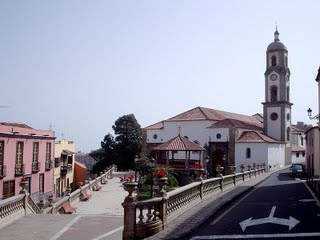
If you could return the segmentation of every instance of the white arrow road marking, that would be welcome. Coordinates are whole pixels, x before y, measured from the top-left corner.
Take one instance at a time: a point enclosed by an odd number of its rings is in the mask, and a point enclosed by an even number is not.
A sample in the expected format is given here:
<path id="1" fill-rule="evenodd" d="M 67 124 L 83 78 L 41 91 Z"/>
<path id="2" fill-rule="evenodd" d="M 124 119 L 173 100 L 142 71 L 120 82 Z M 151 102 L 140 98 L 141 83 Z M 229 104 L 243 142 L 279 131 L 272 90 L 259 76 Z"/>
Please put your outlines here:
<path id="1" fill-rule="evenodd" d="M 299 202 L 316 202 L 316 200 L 314 199 L 300 199 Z"/>
<path id="2" fill-rule="evenodd" d="M 284 218 L 280 218 L 274 217 L 275 209 L 276 211 L 276 206 L 273 206 L 268 217 L 264 218 L 256 219 L 252 219 L 252 217 L 249 218 L 239 223 L 240 226 L 243 232 L 245 231 L 247 227 L 251 226 L 264 224 L 269 223 L 284 225 L 289 227 L 289 231 L 297 225 L 300 221 L 290 216 L 289 219 Z"/>

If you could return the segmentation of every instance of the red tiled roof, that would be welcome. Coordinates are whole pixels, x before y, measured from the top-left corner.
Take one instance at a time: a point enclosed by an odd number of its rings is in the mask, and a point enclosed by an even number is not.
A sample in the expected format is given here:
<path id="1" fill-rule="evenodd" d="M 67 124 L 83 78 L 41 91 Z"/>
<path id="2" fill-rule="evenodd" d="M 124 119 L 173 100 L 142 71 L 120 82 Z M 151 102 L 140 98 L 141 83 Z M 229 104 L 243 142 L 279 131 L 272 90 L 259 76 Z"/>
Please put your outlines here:
<path id="1" fill-rule="evenodd" d="M 173 138 L 166 142 L 160 145 L 155 147 L 153 150 L 164 151 L 202 151 L 205 149 L 199 145 L 193 142 L 192 142 L 186 138 L 181 136 L 181 135 L 176 136 L 178 137 Z"/>
<path id="2" fill-rule="evenodd" d="M 23 128 L 34 129 L 29 126 L 23 123 L 18 123 L 4 122 L 0 122 L 1 125 L 12 127 L 18 127 Z"/>
<path id="3" fill-rule="evenodd" d="M 259 113 L 257 113 L 251 116 L 256 118 L 256 119 L 262 123 L 263 123 L 263 115 Z"/>
<path id="4" fill-rule="evenodd" d="M 163 128 L 163 122 L 166 121 L 170 122 L 171 121 L 190 121 L 205 120 L 218 121 L 226 119 L 232 119 L 241 121 L 249 123 L 254 125 L 261 126 L 261 122 L 255 117 L 241 114 L 227 112 L 208 108 L 201 107 L 197 107 L 177 115 L 173 117 L 163 121 L 157 123 L 147 127 L 144 129 L 159 129 Z"/>
<path id="5" fill-rule="evenodd" d="M 250 123 L 237 120 L 233 119 L 224 119 L 212 124 L 212 125 L 207 128 L 218 128 L 233 127 L 245 129 L 249 129 L 261 131 L 263 130 L 262 127 L 261 123 Z"/>
<path id="6" fill-rule="evenodd" d="M 162 129 L 163 127 L 163 121 L 156 123 L 146 127 L 144 129 L 152 130 L 157 129 Z"/>
<path id="7" fill-rule="evenodd" d="M 239 135 L 239 136 L 236 141 L 236 142 L 241 143 L 261 143 L 265 142 L 270 143 L 279 143 L 278 141 L 259 132 L 250 130 L 252 131 L 242 131 Z"/>

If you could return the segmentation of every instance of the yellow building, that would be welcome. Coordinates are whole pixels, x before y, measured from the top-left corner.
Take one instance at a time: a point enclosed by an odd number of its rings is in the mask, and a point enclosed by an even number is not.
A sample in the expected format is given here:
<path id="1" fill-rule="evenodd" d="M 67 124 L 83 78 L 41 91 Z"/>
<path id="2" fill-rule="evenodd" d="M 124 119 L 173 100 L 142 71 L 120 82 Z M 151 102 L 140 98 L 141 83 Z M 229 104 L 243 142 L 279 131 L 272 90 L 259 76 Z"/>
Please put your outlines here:
<path id="1" fill-rule="evenodd" d="M 65 195 L 68 189 L 70 192 L 74 177 L 74 167 L 75 149 L 75 145 L 73 141 L 62 139 L 62 140 L 55 142 L 55 155 L 54 178 L 54 192 L 56 197 L 61 197 Z"/>

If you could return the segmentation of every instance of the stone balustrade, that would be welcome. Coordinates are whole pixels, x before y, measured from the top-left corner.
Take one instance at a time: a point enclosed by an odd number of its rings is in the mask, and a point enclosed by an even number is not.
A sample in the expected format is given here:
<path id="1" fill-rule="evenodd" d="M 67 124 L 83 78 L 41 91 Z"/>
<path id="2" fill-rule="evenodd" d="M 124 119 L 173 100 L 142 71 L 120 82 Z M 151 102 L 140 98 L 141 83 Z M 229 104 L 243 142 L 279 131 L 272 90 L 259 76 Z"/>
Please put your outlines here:
<path id="1" fill-rule="evenodd" d="M 38 214 L 42 212 L 32 199 L 29 194 L 25 190 L 25 192 L 16 196 L 11 197 L 0 201 L 0 228 L 1 228 L 17 219 L 26 215 Z"/>
<path id="2" fill-rule="evenodd" d="M 98 177 L 90 181 L 86 184 L 68 195 L 64 197 L 55 203 L 54 203 L 49 207 L 44 210 L 45 213 L 50 213 L 54 214 L 58 213 L 64 203 L 76 203 L 80 198 L 81 193 L 93 190 L 93 186 L 103 182 L 106 182 L 108 178 L 112 177 L 113 172 L 115 168 L 113 165 L 112 167 L 107 170 L 102 174 Z"/>
<path id="3" fill-rule="evenodd" d="M 250 167 L 248 171 L 242 171 L 242 172 L 219 177 L 202 180 L 197 181 L 169 192 L 164 192 L 161 197 L 156 197 L 142 201 L 138 201 L 134 193 L 135 193 L 137 187 L 137 183 L 124 183 L 124 189 L 130 193 L 123 202 L 124 212 L 124 221 L 123 238 L 124 240 L 133 239 L 142 239 L 155 234 L 165 228 L 167 224 L 180 214 L 187 210 L 190 204 L 195 204 L 207 196 L 223 191 L 226 189 L 234 187 L 238 183 L 257 176 L 265 171 L 264 167 L 259 166 L 259 168 L 253 169 Z"/>

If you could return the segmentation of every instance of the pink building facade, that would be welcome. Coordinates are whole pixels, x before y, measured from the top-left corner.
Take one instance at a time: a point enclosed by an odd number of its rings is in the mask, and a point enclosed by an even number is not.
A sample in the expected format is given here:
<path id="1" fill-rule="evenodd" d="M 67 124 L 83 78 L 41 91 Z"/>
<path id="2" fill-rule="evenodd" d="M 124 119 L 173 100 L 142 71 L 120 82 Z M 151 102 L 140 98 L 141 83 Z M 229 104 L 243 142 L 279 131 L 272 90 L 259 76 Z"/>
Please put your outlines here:
<path id="1" fill-rule="evenodd" d="M 4 199 L 19 194 L 21 189 L 20 184 L 22 180 L 25 182 L 26 188 L 36 202 L 43 198 L 48 198 L 53 192 L 53 173 L 54 139 L 55 139 L 53 131 L 45 130 L 36 130 L 24 124 L 16 123 L 0 123 L 0 199 Z"/>

